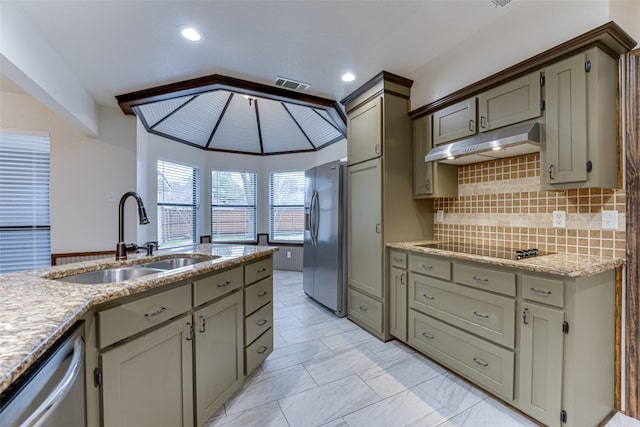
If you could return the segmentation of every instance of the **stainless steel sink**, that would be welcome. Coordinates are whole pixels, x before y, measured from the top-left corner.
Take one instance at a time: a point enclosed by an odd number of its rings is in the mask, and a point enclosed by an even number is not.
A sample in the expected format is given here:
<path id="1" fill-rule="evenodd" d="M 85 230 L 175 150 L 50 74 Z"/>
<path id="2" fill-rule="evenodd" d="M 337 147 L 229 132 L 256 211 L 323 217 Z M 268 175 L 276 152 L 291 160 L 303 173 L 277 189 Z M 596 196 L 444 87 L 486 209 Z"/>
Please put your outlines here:
<path id="1" fill-rule="evenodd" d="M 58 278 L 54 280 L 80 284 L 88 284 L 92 285 L 99 284 L 105 284 L 125 281 L 164 271 L 162 269 L 139 266 L 129 267 L 114 268 L 99 270 Z"/>
<path id="2" fill-rule="evenodd" d="M 145 267 L 158 269 L 165 270 L 170 270 L 195 264 L 211 260 L 219 257 L 211 258 L 204 258 L 177 257 L 175 258 L 164 259 L 156 261 L 142 264 L 141 263 L 141 267 Z"/>

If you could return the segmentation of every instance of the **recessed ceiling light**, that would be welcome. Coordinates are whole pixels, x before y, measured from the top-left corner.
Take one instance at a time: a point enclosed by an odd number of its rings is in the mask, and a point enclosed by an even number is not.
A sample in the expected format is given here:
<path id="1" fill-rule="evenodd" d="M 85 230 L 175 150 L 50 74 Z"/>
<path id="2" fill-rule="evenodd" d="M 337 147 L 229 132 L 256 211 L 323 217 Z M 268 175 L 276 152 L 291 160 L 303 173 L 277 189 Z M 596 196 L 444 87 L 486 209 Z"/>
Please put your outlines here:
<path id="1" fill-rule="evenodd" d="M 445 159 L 449 160 L 453 160 L 457 158 L 454 156 L 449 156 Z"/>
<path id="2" fill-rule="evenodd" d="M 356 78 L 356 77 L 353 73 L 347 72 L 342 76 L 342 80 L 345 82 L 351 82 L 355 80 Z"/>
<path id="3" fill-rule="evenodd" d="M 195 42 L 200 41 L 203 37 L 202 33 L 196 29 L 192 27 L 181 27 L 180 32 L 183 38 L 187 39 L 187 40 Z"/>
<path id="4" fill-rule="evenodd" d="M 500 151 L 504 148 L 500 147 L 493 147 L 492 150 L 495 151 Z"/>

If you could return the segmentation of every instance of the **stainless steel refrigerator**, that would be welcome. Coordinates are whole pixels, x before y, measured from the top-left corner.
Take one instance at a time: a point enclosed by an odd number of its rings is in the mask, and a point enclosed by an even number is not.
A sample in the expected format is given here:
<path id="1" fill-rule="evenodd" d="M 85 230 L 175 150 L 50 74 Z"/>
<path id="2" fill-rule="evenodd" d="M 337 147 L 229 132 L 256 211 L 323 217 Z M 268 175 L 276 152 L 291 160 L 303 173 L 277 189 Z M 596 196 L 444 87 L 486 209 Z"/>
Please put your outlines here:
<path id="1" fill-rule="evenodd" d="M 346 213 L 347 200 L 346 195 L 347 182 L 346 163 L 335 161 L 305 171 L 305 226 L 303 260 L 303 289 L 306 294 L 332 310 L 340 317 L 347 315 Z"/>

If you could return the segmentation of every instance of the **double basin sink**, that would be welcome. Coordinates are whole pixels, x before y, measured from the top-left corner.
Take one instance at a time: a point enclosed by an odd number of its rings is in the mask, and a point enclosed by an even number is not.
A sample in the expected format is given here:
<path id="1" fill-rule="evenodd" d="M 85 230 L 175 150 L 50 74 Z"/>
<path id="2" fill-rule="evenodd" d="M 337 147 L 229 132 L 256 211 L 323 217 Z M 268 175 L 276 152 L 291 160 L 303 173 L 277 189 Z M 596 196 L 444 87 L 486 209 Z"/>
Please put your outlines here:
<path id="1" fill-rule="evenodd" d="M 55 280 L 60 281 L 81 284 L 93 285 L 115 283 L 139 278 L 148 275 L 176 269 L 219 258 L 218 256 L 211 256 L 204 258 L 195 258 L 179 256 L 136 265 L 104 269 L 57 278 Z"/>

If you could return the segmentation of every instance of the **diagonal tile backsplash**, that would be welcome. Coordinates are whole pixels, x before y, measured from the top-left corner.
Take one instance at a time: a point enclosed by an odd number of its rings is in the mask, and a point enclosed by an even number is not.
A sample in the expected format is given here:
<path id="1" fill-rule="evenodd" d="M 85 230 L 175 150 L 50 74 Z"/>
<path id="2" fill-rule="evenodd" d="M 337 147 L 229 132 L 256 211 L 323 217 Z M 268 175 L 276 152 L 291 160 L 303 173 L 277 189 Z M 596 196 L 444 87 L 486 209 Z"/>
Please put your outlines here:
<path id="1" fill-rule="evenodd" d="M 539 153 L 529 155 L 462 166 L 458 167 L 458 198 L 435 198 L 434 210 L 444 210 L 444 223 L 434 222 L 434 237 L 439 240 L 450 240 L 468 244 L 481 244 L 494 246 L 520 248 L 537 248 L 544 252 L 566 253 L 625 258 L 625 191 L 595 188 L 554 191 L 540 191 L 540 166 Z M 618 210 L 618 231 L 601 230 L 602 210 Z M 552 211 L 566 211 L 566 228 L 553 228 Z"/>

